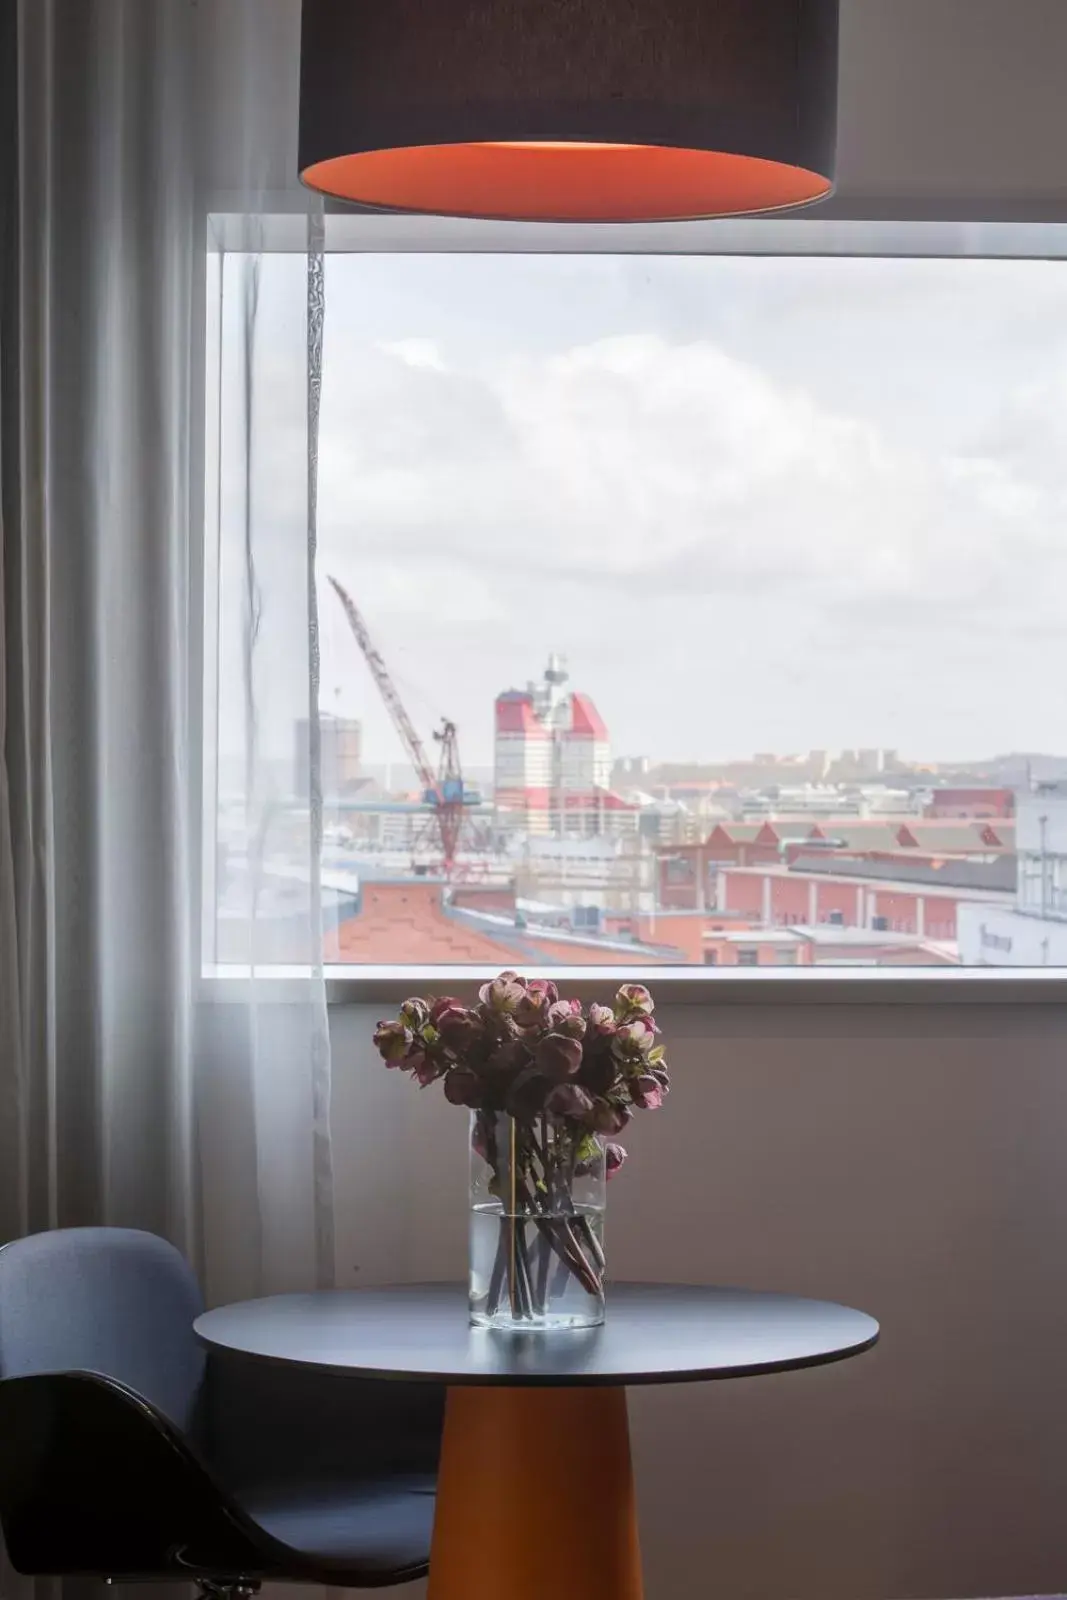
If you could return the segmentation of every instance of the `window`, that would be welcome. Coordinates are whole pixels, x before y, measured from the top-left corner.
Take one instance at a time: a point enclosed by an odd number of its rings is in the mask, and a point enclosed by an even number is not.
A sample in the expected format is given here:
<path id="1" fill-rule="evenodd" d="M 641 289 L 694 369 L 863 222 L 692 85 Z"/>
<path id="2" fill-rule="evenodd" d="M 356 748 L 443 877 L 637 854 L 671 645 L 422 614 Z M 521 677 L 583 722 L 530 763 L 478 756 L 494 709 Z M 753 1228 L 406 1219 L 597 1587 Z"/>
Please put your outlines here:
<path id="1" fill-rule="evenodd" d="M 329 961 L 342 965 L 702 965 L 701 936 L 785 927 L 810 936 L 811 964 L 1067 966 L 1067 749 L 1045 687 L 1062 677 L 1067 498 L 1067 270 L 1056 229 L 987 230 L 985 255 L 929 257 L 919 229 L 910 254 L 871 254 L 871 228 L 831 223 L 832 253 L 665 255 L 376 254 L 339 247 L 329 253 L 319 479 L 323 893 Z M 264 845 L 266 960 L 300 959 L 288 946 L 305 717 L 280 674 L 276 693 L 291 735 L 274 748 L 279 811 Z M 230 823 L 241 803 L 240 754 L 227 746 L 226 673 L 220 670 L 209 817 L 209 954 L 224 963 L 227 897 L 249 870 Z M 263 337 L 303 308 L 305 260 L 282 249 L 262 261 Z M 421 743 L 404 742 L 331 577 L 355 604 Z M 217 278 L 222 391 L 239 377 L 227 364 L 227 274 Z M 280 334 L 273 383 L 300 387 Z M 916 910 L 906 918 L 873 914 L 880 893 Z M 222 498 L 218 544 L 235 539 Z M 758 950 L 741 947 L 737 964 L 758 965 Z M 760 239 L 796 237 L 767 222 Z M 451 857 L 444 817 L 460 827 Z"/>

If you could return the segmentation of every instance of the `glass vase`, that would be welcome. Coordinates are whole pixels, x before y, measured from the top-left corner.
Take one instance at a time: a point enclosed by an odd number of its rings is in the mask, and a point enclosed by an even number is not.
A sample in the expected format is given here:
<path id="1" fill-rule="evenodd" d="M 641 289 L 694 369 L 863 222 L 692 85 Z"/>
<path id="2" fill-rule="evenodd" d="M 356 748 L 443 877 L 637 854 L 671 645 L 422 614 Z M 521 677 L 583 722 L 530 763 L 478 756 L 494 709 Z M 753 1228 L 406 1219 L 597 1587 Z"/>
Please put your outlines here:
<path id="1" fill-rule="evenodd" d="M 471 1116 L 470 1315 L 472 1326 L 496 1329 L 572 1329 L 596 1327 L 604 1321 L 604 1221 L 606 1177 L 604 1148 L 599 1138 L 573 1123 L 544 1113 L 527 1120 L 489 1111 L 474 1111 Z"/>

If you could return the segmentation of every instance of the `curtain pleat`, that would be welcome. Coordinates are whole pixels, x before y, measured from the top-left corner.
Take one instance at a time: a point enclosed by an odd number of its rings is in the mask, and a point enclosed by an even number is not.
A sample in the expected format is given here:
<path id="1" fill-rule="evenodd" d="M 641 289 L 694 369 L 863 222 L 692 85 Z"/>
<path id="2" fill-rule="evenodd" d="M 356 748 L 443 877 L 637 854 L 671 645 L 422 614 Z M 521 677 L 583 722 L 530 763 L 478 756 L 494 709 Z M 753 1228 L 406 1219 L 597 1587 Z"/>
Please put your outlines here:
<path id="1" fill-rule="evenodd" d="M 192 46 L 188 7 L 177 0 L 144 7 L 131 0 L 24 0 L 16 12 L 16 163 L 5 230 L 3 471 L 4 663 L 7 894 L 4 933 L 5 1097 L 14 1107 L 19 1149 L 0 1174 L 0 1236 L 95 1220 L 152 1227 L 196 1254 L 198 1205 L 192 1144 L 188 678 L 191 324 L 195 182 L 190 166 Z"/>

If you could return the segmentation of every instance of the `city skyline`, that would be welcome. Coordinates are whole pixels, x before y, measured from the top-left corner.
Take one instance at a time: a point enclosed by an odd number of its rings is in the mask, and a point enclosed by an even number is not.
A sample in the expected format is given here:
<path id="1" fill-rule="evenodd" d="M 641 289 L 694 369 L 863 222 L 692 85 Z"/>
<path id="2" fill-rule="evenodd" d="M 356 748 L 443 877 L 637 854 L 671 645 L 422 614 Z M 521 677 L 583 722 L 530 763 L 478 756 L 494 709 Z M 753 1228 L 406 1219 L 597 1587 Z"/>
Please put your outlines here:
<path id="1" fill-rule="evenodd" d="M 338 925 L 329 949 L 340 961 L 529 959 L 744 965 L 1067 963 L 1067 791 L 1031 793 L 1021 761 L 989 770 L 999 755 L 1051 756 L 1052 777 L 1067 775 L 1057 704 L 1067 572 L 1067 267 L 1056 261 L 330 255 L 318 478 L 320 704 L 361 724 L 333 761 L 338 774 L 380 766 L 402 781 L 408 758 L 326 577 L 349 589 L 426 746 L 443 715 L 457 723 L 466 773 L 493 773 L 497 696 L 539 679 L 552 652 L 567 657 L 573 690 L 597 711 L 580 730 L 593 749 L 545 752 L 544 734 L 519 718 L 504 802 L 472 807 L 456 873 L 412 796 L 335 797 L 323 884 Z M 279 920 L 264 949 L 283 949 L 289 875 L 301 873 L 307 823 L 291 794 L 295 726 L 306 717 L 307 579 L 306 262 L 267 255 L 257 265 L 255 363 L 268 369 L 249 428 L 237 333 L 248 304 L 223 292 L 221 576 L 227 625 L 219 642 L 219 769 L 237 774 L 236 803 L 220 819 L 239 925 L 244 817 L 239 797 L 247 665 L 255 678 L 255 800 L 268 816 Z M 869 762 L 868 790 L 785 795 L 796 769 L 753 766 L 756 751 L 785 757 L 874 747 L 946 772 L 933 797 L 917 773 L 899 783 Z M 611 755 L 692 767 L 746 763 L 731 792 L 602 798 Z M 257 524 L 250 567 L 245 511 Z"/>

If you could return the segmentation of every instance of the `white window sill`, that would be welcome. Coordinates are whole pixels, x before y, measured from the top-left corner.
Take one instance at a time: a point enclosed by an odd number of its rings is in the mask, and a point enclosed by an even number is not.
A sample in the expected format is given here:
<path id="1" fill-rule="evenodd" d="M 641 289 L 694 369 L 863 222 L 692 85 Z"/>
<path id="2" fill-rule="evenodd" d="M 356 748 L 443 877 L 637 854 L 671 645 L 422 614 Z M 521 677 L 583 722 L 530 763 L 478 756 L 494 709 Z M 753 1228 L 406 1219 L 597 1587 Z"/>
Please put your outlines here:
<path id="1" fill-rule="evenodd" d="M 661 1005 L 768 1005 L 841 1004 L 946 1005 L 1033 1004 L 1067 1006 L 1067 969 L 883 969 L 875 968 L 777 969 L 634 969 L 554 967 L 536 975 L 548 976 L 570 995 L 601 998 L 621 982 L 647 982 Z M 324 971 L 328 1005 L 394 1005 L 413 994 L 452 994 L 469 1001 L 483 982 L 496 975 L 496 970 L 461 967 L 326 967 Z M 205 969 L 199 992 L 206 1002 L 248 1004 L 254 987 L 256 1000 L 268 1003 L 297 1003 L 310 997 L 315 987 L 310 970 L 293 967 L 260 968 L 255 975 L 239 967 Z"/>

